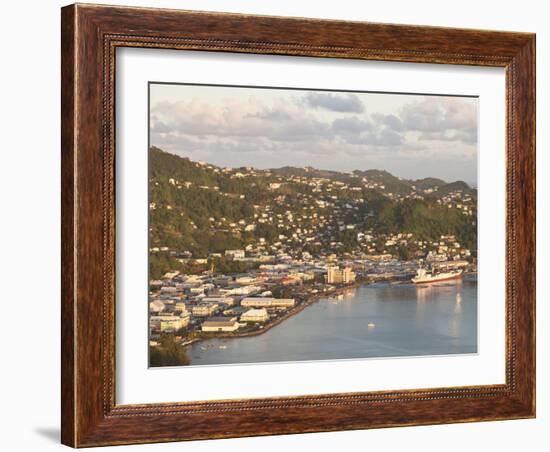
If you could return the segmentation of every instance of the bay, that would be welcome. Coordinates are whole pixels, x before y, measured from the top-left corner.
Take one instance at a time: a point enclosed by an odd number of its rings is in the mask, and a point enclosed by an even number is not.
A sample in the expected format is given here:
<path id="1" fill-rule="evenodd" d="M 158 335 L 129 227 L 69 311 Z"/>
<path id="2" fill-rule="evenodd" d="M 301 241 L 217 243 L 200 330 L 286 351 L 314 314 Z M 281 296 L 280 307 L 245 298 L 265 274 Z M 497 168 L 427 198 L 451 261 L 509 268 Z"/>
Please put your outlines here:
<path id="1" fill-rule="evenodd" d="M 420 285 L 409 283 L 382 283 L 366 284 L 346 291 L 342 300 L 323 298 L 280 324 L 260 335 L 249 337 L 209 339 L 195 343 L 188 347 L 191 365 L 211 365 L 251 363 L 347 359 L 464 354 L 477 353 L 477 277 L 467 276 L 460 279 Z"/>

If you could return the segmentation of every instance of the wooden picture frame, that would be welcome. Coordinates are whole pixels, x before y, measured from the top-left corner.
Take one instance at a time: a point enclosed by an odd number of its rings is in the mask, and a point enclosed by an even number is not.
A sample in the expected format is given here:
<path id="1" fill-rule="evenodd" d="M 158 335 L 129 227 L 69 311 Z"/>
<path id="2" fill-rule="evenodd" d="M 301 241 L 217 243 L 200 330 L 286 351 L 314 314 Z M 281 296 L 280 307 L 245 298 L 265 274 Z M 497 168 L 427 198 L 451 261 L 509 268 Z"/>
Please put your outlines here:
<path id="1" fill-rule="evenodd" d="M 75 447 L 188 440 L 492 420 L 530 418 L 535 416 L 535 38 L 534 34 L 229 14 L 85 5 L 76 4 L 62 8 L 62 369 L 62 443 Z M 135 47 L 302 56 L 501 67 L 506 69 L 506 193 L 506 384 L 499 385 L 317 395 L 308 396 L 122 406 L 115 403 L 115 133 L 115 50 L 120 47 Z"/>

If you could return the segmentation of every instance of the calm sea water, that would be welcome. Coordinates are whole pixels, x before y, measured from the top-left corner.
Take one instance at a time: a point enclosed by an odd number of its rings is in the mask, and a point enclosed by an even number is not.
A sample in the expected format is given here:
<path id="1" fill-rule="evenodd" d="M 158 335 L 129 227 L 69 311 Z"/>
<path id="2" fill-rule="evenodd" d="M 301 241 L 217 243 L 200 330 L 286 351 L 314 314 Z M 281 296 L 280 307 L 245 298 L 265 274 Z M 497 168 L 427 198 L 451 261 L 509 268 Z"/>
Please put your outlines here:
<path id="1" fill-rule="evenodd" d="M 477 279 L 471 276 L 463 279 L 423 285 L 388 283 L 376 283 L 349 290 L 343 300 L 322 299 L 263 334 L 254 337 L 212 339 L 192 344 L 188 350 L 193 365 L 203 365 L 292 361 L 327 360 L 360 358 L 477 353 Z"/>

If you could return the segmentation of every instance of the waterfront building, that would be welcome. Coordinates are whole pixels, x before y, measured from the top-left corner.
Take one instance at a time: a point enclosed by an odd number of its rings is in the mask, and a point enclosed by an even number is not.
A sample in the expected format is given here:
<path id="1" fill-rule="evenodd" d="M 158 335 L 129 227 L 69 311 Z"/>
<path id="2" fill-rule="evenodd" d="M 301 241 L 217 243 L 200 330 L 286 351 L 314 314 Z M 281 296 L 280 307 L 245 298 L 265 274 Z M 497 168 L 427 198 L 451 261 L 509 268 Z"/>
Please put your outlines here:
<path id="1" fill-rule="evenodd" d="M 149 319 L 151 329 L 160 329 L 160 323 L 164 320 L 169 320 L 174 318 L 176 316 L 172 313 L 164 312 L 160 313 L 156 314 L 158 315 L 151 315 Z"/>
<path id="2" fill-rule="evenodd" d="M 241 300 L 241 306 L 246 307 L 266 308 L 273 307 L 283 307 L 287 308 L 294 307 L 295 303 L 295 299 L 288 298 L 284 298 L 260 297 L 246 297 Z"/>
<path id="3" fill-rule="evenodd" d="M 207 320 L 203 322 L 201 328 L 203 332 L 232 332 L 237 330 L 240 326 L 235 317 L 212 317 Z"/>
<path id="4" fill-rule="evenodd" d="M 464 268 L 469 266 L 470 265 L 468 261 L 464 260 L 456 260 L 452 261 L 448 261 L 435 263 L 432 265 L 440 269 L 457 268 Z"/>
<path id="5" fill-rule="evenodd" d="M 241 315 L 241 321 L 248 322 L 263 322 L 267 321 L 269 317 L 267 312 L 266 309 L 262 308 L 263 309 L 251 309 L 247 311 Z"/>
<path id="6" fill-rule="evenodd" d="M 356 275 L 350 267 L 346 267 L 342 269 L 332 266 L 327 269 L 326 282 L 329 284 L 349 284 L 355 282 Z"/>
<path id="7" fill-rule="evenodd" d="M 159 330 L 162 332 L 172 333 L 182 328 L 186 327 L 189 323 L 190 315 L 187 313 L 180 315 L 166 314 L 162 314 L 150 317 L 150 326 L 152 330 Z"/>

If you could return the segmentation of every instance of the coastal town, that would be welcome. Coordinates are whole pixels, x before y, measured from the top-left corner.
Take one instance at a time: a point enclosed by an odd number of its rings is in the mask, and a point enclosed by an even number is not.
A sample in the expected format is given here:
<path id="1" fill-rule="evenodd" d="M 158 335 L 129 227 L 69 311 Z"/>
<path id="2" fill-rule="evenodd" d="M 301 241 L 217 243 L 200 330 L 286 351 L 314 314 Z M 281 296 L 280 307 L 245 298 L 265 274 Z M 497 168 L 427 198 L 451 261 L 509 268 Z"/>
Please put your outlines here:
<path id="1" fill-rule="evenodd" d="M 347 288 L 378 281 L 411 282 L 420 268 L 457 274 L 476 271 L 476 191 L 463 182 L 448 183 L 432 178 L 409 182 L 378 170 L 343 173 L 322 171 L 311 168 L 283 168 L 276 170 L 260 170 L 253 168 L 223 168 L 167 154 L 152 148 L 153 166 L 150 182 L 150 229 L 149 334 L 151 350 L 161 346 L 163 338 L 170 337 L 181 346 L 216 337 L 241 337 L 262 334 L 322 298 L 339 299 Z"/>
<path id="2" fill-rule="evenodd" d="M 198 275 L 187 275 L 176 271 L 167 273 L 160 279 L 150 281 L 150 346 L 156 346 L 161 335 L 170 334 L 183 345 L 205 338 L 241 336 L 260 334 L 322 297 L 330 297 L 336 300 L 340 299 L 342 290 L 355 284 L 377 281 L 410 281 L 419 267 L 426 262 L 418 260 L 400 261 L 387 254 L 361 258 L 340 260 L 335 256 L 328 256 L 323 259 L 308 258 L 296 260 L 288 256 L 273 257 L 269 260 L 258 258 L 259 268 L 240 274 L 219 274 L 213 269 Z M 430 265 L 443 269 L 460 269 L 475 271 L 475 266 L 466 259 L 447 260 L 447 253 L 429 256 Z M 246 259 L 244 250 L 227 250 L 225 254 L 235 260 Z M 449 237 L 444 237 L 438 247 L 445 247 Z"/>

